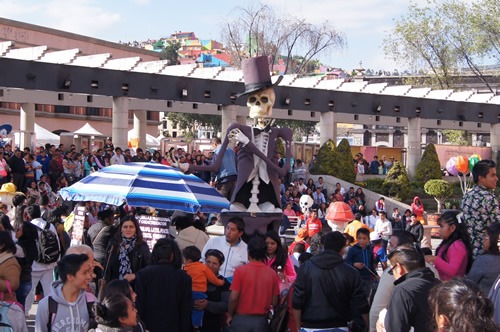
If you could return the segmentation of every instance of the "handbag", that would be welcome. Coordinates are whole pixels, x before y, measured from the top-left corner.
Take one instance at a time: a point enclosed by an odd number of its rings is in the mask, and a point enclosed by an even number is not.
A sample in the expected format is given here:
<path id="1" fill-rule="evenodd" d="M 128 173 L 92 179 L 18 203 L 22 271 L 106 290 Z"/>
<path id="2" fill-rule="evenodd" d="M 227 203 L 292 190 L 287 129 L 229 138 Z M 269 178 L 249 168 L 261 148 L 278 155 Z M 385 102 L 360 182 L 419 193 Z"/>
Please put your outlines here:
<path id="1" fill-rule="evenodd" d="M 100 303 L 103 300 L 102 295 L 104 291 L 106 284 L 107 284 L 106 275 L 109 265 L 111 256 L 113 251 L 114 245 L 112 245 L 110 251 L 109 250 L 107 261 L 104 270 L 102 278 L 98 280 L 98 299 Z"/>
<path id="2" fill-rule="evenodd" d="M 289 317 L 288 304 L 288 292 L 283 292 L 280 299 L 279 304 L 274 307 L 274 311 L 271 319 L 269 323 L 270 330 L 274 332 L 286 332 L 287 330 Z"/>
<path id="3" fill-rule="evenodd" d="M 16 297 L 12 289 L 11 284 L 9 280 L 5 279 L 4 281 L 10 296 L 15 300 L 9 301 L 5 301 L 4 298 L 4 292 L 0 292 L 0 301 L 6 303 L 12 304 L 13 305 L 17 305 L 24 313 L 24 306 L 18 302 L 17 303 Z"/>

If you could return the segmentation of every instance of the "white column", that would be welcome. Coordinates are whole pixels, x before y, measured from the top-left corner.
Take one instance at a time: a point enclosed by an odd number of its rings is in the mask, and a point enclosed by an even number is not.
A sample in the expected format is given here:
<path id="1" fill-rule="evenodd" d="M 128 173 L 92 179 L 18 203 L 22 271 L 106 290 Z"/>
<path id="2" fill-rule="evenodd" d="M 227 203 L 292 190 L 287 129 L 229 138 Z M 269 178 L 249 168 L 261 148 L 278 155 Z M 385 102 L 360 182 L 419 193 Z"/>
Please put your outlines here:
<path id="1" fill-rule="evenodd" d="M 222 123 L 221 136 L 221 140 L 224 141 L 224 139 L 227 135 L 227 129 L 230 124 L 237 121 L 237 117 L 236 106 L 234 105 L 224 105 L 222 109 Z"/>
<path id="2" fill-rule="evenodd" d="M 500 123 L 494 123 L 496 124 L 491 124 L 490 131 L 490 141 L 492 153 L 492 159 L 497 165 L 497 170 L 500 164 Z"/>
<path id="3" fill-rule="evenodd" d="M 35 148 L 33 138 L 34 134 L 35 114 L 35 103 L 22 103 L 20 113 L 20 129 L 19 142 L 15 142 L 18 143 L 20 149 L 22 150 L 26 147 L 30 147 L 33 152 Z"/>
<path id="4" fill-rule="evenodd" d="M 243 116 L 237 115 L 236 117 L 236 121 L 237 123 L 242 125 L 246 125 L 247 121 L 247 116 Z"/>
<path id="5" fill-rule="evenodd" d="M 416 168 L 421 158 L 421 118 L 417 117 L 415 118 L 408 118 L 408 134 L 407 157 L 407 167 L 409 175 L 412 179 L 415 174 Z"/>
<path id="6" fill-rule="evenodd" d="M 145 110 L 135 110 L 134 113 L 134 125 L 132 133 L 132 137 L 140 138 L 139 139 L 139 147 L 143 149 L 143 150 L 146 149 L 146 141 L 147 119 L 147 111 Z"/>
<path id="7" fill-rule="evenodd" d="M 329 111 L 330 112 L 321 112 L 320 115 L 319 129 L 320 133 L 320 146 L 327 142 L 330 138 L 336 145 L 337 137 L 337 124 L 334 120 L 335 116 L 333 112 Z"/>
<path id="8" fill-rule="evenodd" d="M 123 150 L 127 149 L 128 143 L 128 121 L 129 101 L 129 97 L 113 97 L 112 106 L 112 138 L 114 147 L 119 147 Z"/>

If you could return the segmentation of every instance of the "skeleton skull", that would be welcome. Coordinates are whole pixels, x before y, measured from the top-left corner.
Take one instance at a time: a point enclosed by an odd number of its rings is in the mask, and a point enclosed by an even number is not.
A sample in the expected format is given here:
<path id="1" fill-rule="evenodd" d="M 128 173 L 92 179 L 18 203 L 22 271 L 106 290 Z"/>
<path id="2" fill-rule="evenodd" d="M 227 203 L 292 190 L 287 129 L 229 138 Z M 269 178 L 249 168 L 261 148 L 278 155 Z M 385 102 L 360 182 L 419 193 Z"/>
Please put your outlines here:
<path id="1" fill-rule="evenodd" d="M 312 198 L 308 195 L 302 195 L 299 201 L 299 204 L 301 208 L 301 210 L 304 214 L 309 211 L 309 208 L 311 208 L 314 202 Z"/>
<path id="2" fill-rule="evenodd" d="M 272 116 L 272 110 L 275 100 L 275 93 L 273 87 L 258 91 L 252 94 L 250 94 L 247 100 L 247 105 L 250 111 L 249 113 L 249 117 L 254 119 L 257 118 L 264 118 Z"/>

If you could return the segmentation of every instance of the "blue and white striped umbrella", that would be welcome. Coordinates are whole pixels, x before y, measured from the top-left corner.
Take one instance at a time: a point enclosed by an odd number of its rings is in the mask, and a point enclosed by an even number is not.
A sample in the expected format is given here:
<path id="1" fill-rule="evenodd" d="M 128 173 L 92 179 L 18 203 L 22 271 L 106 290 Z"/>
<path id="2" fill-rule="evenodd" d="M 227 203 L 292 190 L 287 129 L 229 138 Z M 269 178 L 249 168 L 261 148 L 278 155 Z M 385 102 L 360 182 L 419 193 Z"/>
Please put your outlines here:
<path id="1" fill-rule="evenodd" d="M 65 200 L 78 201 L 93 201 L 116 205 L 126 204 L 138 207 L 149 207 L 167 210 L 179 210 L 192 213 L 199 211 L 204 213 L 219 212 L 223 209 L 229 207 L 229 201 L 208 184 L 193 174 L 185 174 L 176 168 L 154 163 L 128 163 L 121 165 L 111 165 L 91 174 L 69 187 L 61 189 L 61 195 Z"/>

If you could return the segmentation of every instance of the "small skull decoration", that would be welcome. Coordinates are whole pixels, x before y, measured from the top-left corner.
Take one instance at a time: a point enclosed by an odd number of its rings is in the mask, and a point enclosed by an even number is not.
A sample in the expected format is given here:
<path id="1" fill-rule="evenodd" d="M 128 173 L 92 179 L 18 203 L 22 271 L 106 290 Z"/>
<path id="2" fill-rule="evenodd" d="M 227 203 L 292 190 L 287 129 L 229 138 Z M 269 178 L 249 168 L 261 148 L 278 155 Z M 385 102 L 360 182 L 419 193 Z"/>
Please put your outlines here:
<path id="1" fill-rule="evenodd" d="M 301 208 L 302 213 L 306 214 L 312 206 L 314 202 L 312 198 L 308 195 L 302 195 L 300 199 L 299 204 Z"/>
<path id="2" fill-rule="evenodd" d="M 250 111 L 248 116 L 253 119 L 264 118 L 268 118 L 272 116 L 272 109 L 275 102 L 275 93 L 273 88 L 266 88 L 268 89 L 261 90 L 255 93 L 249 95 L 247 101 L 247 105 Z"/>

